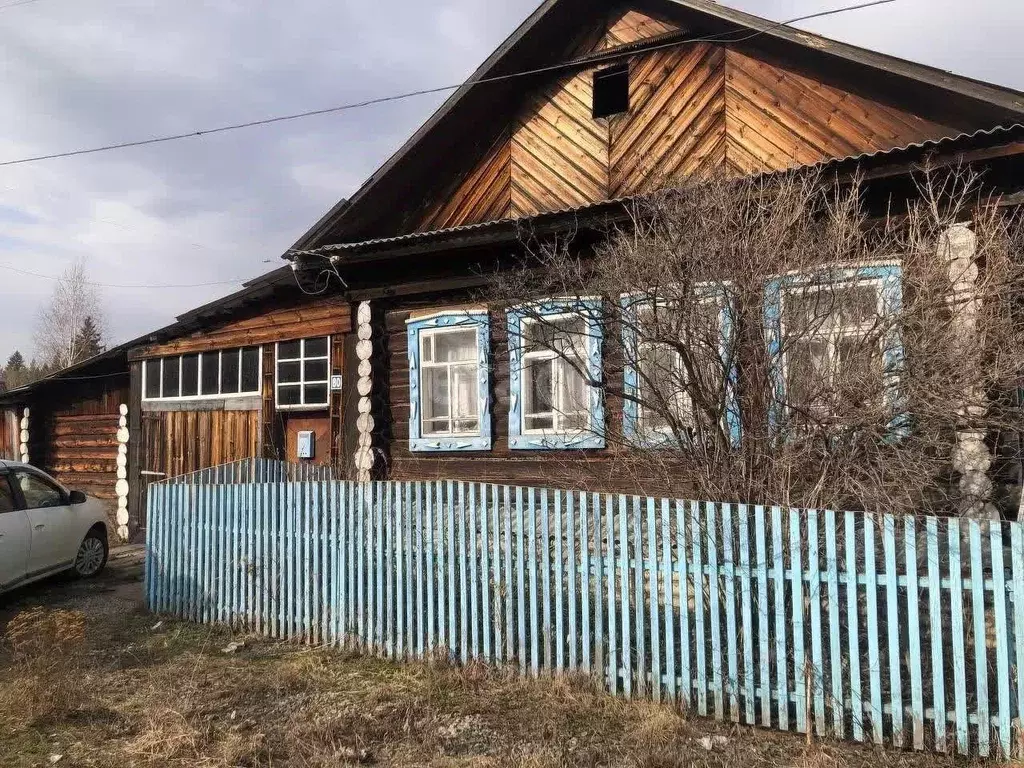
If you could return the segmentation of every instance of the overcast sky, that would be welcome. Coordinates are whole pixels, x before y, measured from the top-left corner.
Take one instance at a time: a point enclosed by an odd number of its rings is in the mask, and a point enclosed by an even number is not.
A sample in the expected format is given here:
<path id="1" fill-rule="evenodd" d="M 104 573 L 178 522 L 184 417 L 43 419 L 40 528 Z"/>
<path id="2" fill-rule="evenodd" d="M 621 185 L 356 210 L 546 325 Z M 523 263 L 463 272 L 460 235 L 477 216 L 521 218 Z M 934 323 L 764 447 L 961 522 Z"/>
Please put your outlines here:
<path id="1" fill-rule="evenodd" d="M 403 0 L 292 0 L 288 2 L 97 0 L 40 0 L 5 8 L 12 0 L 0 0 L 0 161 L 307 110 L 454 82 L 466 77 L 535 7 L 537 0 L 444 0 L 435 4 Z M 90 277 L 98 283 L 158 285 L 228 281 L 232 284 L 191 289 L 137 290 L 103 288 L 111 343 L 121 342 L 172 321 L 174 316 L 233 290 L 241 282 L 279 265 L 279 254 L 341 197 L 348 195 L 411 134 L 442 100 L 440 95 L 168 144 L 0 168 L 0 366 L 14 347 L 31 357 L 33 320 L 52 289 L 52 281 L 13 273 L 5 265 L 55 276 L 76 259 L 84 257 Z M 1024 11 L 1019 0 L 898 0 L 892 4 L 807 23 L 805 28 L 849 42 L 1024 90 Z M 844 0 L 728 0 L 734 6 L 778 21 L 848 3 Z"/>

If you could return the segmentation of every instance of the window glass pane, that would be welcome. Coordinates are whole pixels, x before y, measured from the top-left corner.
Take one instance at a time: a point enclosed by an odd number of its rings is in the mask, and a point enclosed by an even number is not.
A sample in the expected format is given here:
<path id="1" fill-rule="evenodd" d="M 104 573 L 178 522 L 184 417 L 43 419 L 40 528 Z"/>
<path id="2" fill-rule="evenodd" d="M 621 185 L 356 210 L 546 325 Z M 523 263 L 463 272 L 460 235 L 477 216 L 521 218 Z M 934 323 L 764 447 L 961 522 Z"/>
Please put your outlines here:
<path id="1" fill-rule="evenodd" d="M 327 405 L 328 401 L 328 394 L 329 388 L 327 384 L 322 384 L 318 385 L 306 385 L 304 388 L 304 404 L 309 405 Z"/>
<path id="2" fill-rule="evenodd" d="M 194 396 L 198 394 L 199 390 L 199 367 L 198 363 L 199 359 L 199 355 L 184 355 L 182 360 L 181 395 L 184 397 Z"/>
<path id="3" fill-rule="evenodd" d="M 26 509 L 39 509 L 56 507 L 64 505 L 64 496 L 61 490 L 54 485 L 36 475 L 23 472 L 15 472 L 14 477 L 19 486 L 25 501 Z"/>
<path id="4" fill-rule="evenodd" d="M 883 391 L 882 357 L 877 340 L 863 337 L 849 336 L 839 339 L 837 347 L 836 393 L 845 403 L 860 406 L 881 402 Z"/>
<path id="5" fill-rule="evenodd" d="M 639 387 L 645 423 L 649 428 L 661 428 L 669 425 L 670 417 L 681 417 L 679 405 L 683 399 L 684 383 L 675 350 L 665 345 L 648 345 L 641 348 L 639 370 Z"/>
<path id="6" fill-rule="evenodd" d="M 466 330 L 446 332 L 434 334 L 434 362 L 447 362 L 468 361 L 476 359 L 476 348 L 477 332 L 471 329 Z"/>
<path id="7" fill-rule="evenodd" d="M 277 357 L 279 360 L 290 359 L 298 359 L 301 355 L 301 341 L 291 341 L 289 342 L 283 342 L 278 345 L 277 352 Z"/>
<path id="8" fill-rule="evenodd" d="M 559 378 L 559 401 L 561 413 L 566 416 L 583 417 L 582 423 L 578 418 L 572 420 L 572 427 L 576 428 L 585 425 L 586 420 L 585 416 L 588 409 L 587 398 L 587 384 L 585 378 L 570 365 L 563 361 Z"/>
<path id="9" fill-rule="evenodd" d="M 277 400 L 279 406 L 285 406 L 300 405 L 302 392 L 300 386 L 296 385 L 290 386 L 280 386 L 278 389 L 278 396 Z"/>
<path id="10" fill-rule="evenodd" d="M 535 414 L 546 413 L 553 410 L 552 384 L 553 380 L 553 360 L 526 360 L 523 378 L 524 402 L 524 413 L 528 416 Z"/>
<path id="11" fill-rule="evenodd" d="M 423 370 L 422 387 L 422 403 L 424 424 L 425 428 L 428 422 L 433 425 L 430 431 L 449 431 L 448 419 L 449 413 L 448 370 L 444 367 L 431 367 Z M 442 421 L 438 424 L 438 420 Z"/>
<path id="12" fill-rule="evenodd" d="M 457 419 L 464 419 L 468 417 L 475 421 L 479 413 L 479 389 L 477 373 L 477 367 L 462 365 L 453 368 L 452 373 L 454 388 L 453 417 Z"/>
<path id="13" fill-rule="evenodd" d="M 304 357 L 308 358 L 313 357 L 328 357 L 328 341 L 327 337 L 319 337 L 321 338 L 307 339 L 304 342 Z"/>
<path id="14" fill-rule="evenodd" d="M 305 369 L 305 382 L 327 381 L 329 379 L 328 370 L 328 360 L 313 360 L 304 363 Z"/>
<path id="15" fill-rule="evenodd" d="M 145 394 L 145 398 L 156 398 L 160 397 L 161 374 L 160 371 L 160 360 L 150 360 L 145 362 L 145 377 L 146 381 Z"/>
<path id="16" fill-rule="evenodd" d="M 176 357 L 163 359 L 162 372 L 162 380 L 163 384 L 162 393 L 162 397 L 167 398 L 179 397 L 180 393 L 180 383 L 179 379 L 180 369 L 180 358 Z"/>
<path id="17" fill-rule="evenodd" d="M 0 477 L 0 514 L 8 513 L 14 511 L 14 503 L 13 492 L 5 475 Z"/>
<path id="18" fill-rule="evenodd" d="M 221 392 L 224 394 L 235 394 L 239 392 L 239 354 L 238 350 L 224 351 L 221 356 Z"/>
<path id="19" fill-rule="evenodd" d="M 788 399 L 791 406 L 802 408 L 810 408 L 824 405 L 828 378 L 828 358 L 827 345 L 823 340 L 809 339 L 801 339 L 792 343 L 789 355 L 787 375 Z"/>
<path id="20" fill-rule="evenodd" d="M 278 364 L 278 379 L 279 383 L 296 383 L 300 382 L 301 370 L 301 362 L 283 362 Z"/>
<path id="21" fill-rule="evenodd" d="M 220 352 L 208 352 L 202 354 L 201 394 L 206 395 L 214 395 L 219 394 L 219 383 L 220 375 L 219 370 Z M 233 353 L 227 352 L 226 355 L 230 356 Z"/>
<path id="22" fill-rule="evenodd" d="M 242 371 L 241 375 L 242 383 L 242 392 L 249 393 L 258 393 L 260 389 L 259 375 L 260 371 L 260 347 L 247 347 L 241 351 L 242 361 Z"/>
<path id="23" fill-rule="evenodd" d="M 533 430 L 552 429 L 554 425 L 554 420 L 552 415 L 535 416 L 533 415 L 526 415 L 524 418 L 524 426 L 526 430 Z"/>
<path id="24" fill-rule="evenodd" d="M 421 362 L 426 363 L 433 362 L 434 358 L 433 352 L 434 344 L 434 334 L 423 334 L 421 337 Z"/>
<path id="25" fill-rule="evenodd" d="M 872 285 L 858 285 L 856 286 L 847 286 L 837 289 L 836 303 L 838 307 L 840 320 L 843 324 L 854 324 L 858 325 L 873 321 L 878 313 L 878 293 Z"/>

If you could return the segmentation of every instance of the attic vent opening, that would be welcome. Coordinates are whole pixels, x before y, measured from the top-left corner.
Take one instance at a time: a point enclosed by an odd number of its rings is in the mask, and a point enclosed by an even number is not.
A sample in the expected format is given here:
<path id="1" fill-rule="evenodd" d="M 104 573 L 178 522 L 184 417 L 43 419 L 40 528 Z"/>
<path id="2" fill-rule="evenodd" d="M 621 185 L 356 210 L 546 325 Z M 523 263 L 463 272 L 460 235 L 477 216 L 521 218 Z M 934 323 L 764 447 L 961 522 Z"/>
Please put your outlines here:
<path id="1" fill-rule="evenodd" d="M 629 111 L 630 106 L 629 89 L 629 65 L 627 63 L 602 69 L 595 72 L 593 78 L 593 97 L 592 114 L 595 119 L 608 117 Z"/>

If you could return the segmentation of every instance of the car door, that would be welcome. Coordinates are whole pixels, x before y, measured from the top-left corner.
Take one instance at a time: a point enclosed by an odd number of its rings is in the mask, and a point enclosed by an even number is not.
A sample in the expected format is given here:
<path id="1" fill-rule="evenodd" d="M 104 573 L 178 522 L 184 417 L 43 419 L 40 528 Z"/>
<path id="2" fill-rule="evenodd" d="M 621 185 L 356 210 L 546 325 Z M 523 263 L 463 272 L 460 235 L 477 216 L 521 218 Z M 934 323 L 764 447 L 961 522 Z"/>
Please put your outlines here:
<path id="1" fill-rule="evenodd" d="M 75 515 L 64 490 L 54 482 L 40 474 L 22 469 L 12 470 L 11 476 L 21 494 L 30 529 L 31 541 L 27 574 L 31 577 L 44 572 L 71 565 L 73 561 L 78 542 L 73 540 L 78 534 Z"/>
<path id="2" fill-rule="evenodd" d="M 27 513 L 20 507 L 6 474 L 0 474 L 0 588 L 12 585 L 25 577 L 30 551 L 31 536 Z"/>

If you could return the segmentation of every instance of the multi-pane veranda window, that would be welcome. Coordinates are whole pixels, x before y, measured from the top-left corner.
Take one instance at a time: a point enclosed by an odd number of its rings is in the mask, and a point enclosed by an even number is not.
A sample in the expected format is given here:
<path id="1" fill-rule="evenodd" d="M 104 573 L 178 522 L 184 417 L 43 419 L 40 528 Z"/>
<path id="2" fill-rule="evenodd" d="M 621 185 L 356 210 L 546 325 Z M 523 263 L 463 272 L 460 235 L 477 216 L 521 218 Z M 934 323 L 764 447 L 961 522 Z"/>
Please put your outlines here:
<path id="1" fill-rule="evenodd" d="M 277 343 L 276 366 L 277 407 L 284 410 L 297 409 L 325 408 L 329 405 L 330 375 L 330 337 L 318 337 L 301 340 Z"/>
<path id="2" fill-rule="evenodd" d="M 523 433 L 578 432 L 590 427 L 589 386 L 584 374 L 587 369 L 587 331 L 584 318 L 578 315 L 564 315 L 556 317 L 525 318 L 522 324 L 523 340 L 522 377 L 523 399 Z"/>
<path id="3" fill-rule="evenodd" d="M 247 347 L 242 349 L 222 350 L 160 358 L 146 361 L 143 368 L 143 384 L 144 398 L 148 400 L 171 399 L 192 399 L 260 395 L 261 352 L 259 347 Z"/>
<path id="4" fill-rule="evenodd" d="M 885 394 L 885 363 L 888 313 L 883 293 L 883 281 L 876 279 L 864 279 L 838 283 L 796 285 L 783 289 L 781 323 L 786 408 L 795 422 L 828 420 L 844 414 L 861 416 L 883 405 Z"/>
<path id="5" fill-rule="evenodd" d="M 478 334 L 476 328 L 441 328 L 420 333 L 421 387 L 422 417 L 422 437 L 447 436 L 476 436 L 480 430 L 479 365 Z"/>

